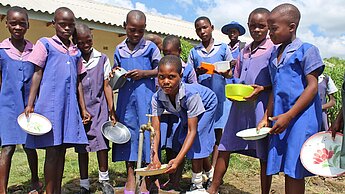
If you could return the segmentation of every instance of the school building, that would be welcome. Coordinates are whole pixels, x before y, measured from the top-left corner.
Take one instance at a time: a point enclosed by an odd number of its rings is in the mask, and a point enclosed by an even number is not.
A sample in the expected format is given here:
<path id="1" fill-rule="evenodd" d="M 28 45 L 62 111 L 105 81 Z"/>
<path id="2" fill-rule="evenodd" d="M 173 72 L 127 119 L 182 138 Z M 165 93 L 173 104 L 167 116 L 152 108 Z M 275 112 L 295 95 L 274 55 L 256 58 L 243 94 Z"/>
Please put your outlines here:
<path id="1" fill-rule="evenodd" d="M 39 38 L 52 36 L 55 32 L 52 25 L 53 13 L 59 7 L 68 7 L 73 11 L 78 21 L 86 24 L 93 29 L 94 41 L 94 47 L 101 52 L 105 53 L 113 62 L 113 54 L 116 46 L 125 39 L 125 31 L 123 28 L 123 22 L 125 21 L 126 15 L 130 10 L 125 8 L 119 7 L 90 0 L 5 0 L 0 0 L 0 25 L 2 26 L 0 29 L 0 40 L 10 37 L 9 31 L 5 28 L 6 12 L 10 6 L 17 6 L 25 8 L 28 12 L 30 20 L 30 28 L 27 33 L 26 38 L 35 43 Z M 195 32 L 194 24 L 186 21 L 145 13 L 147 17 L 147 33 L 152 33 L 157 34 L 163 37 L 167 35 L 176 35 L 183 38 L 193 44 L 197 44 L 199 39 Z M 213 31 L 213 36 L 216 40 L 228 43 L 229 39 L 217 29 Z"/>

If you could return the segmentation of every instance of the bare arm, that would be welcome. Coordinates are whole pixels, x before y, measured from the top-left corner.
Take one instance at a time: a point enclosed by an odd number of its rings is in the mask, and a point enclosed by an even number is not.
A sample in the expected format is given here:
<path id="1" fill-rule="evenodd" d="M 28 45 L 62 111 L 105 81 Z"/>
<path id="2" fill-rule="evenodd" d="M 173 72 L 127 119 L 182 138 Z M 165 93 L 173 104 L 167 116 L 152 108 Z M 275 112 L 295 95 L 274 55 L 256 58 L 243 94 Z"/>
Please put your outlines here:
<path id="1" fill-rule="evenodd" d="M 314 98 L 318 91 L 318 73 L 317 71 L 313 71 L 313 72 L 307 75 L 306 76 L 307 86 L 304 90 L 301 95 L 291 109 L 285 113 L 279 115 L 272 118 L 272 120 L 275 120 L 276 122 L 272 128 L 270 132 L 271 133 L 279 134 L 280 133 L 284 131 L 288 126 L 291 120 L 294 118 L 302 111 L 307 107 Z"/>
<path id="2" fill-rule="evenodd" d="M 158 157 L 159 156 L 155 153 L 158 153 L 160 141 L 160 116 L 153 116 L 152 119 L 152 127 L 153 127 L 155 132 L 154 143 L 154 149 L 153 147 L 155 155 Z"/>
<path id="3" fill-rule="evenodd" d="M 107 79 L 105 80 L 104 81 L 104 92 L 108 107 L 109 114 L 110 118 L 113 123 L 116 123 L 116 118 L 115 114 L 114 105 L 113 92 L 111 86 L 109 84 L 109 80 Z"/>
<path id="4" fill-rule="evenodd" d="M 78 100 L 81 111 L 81 114 L 83 121 L 84 124 L 88 123 L 91 119 L 91 116 L 86 109 L 86 107 L 84 97 L 83 89 L 80 76 L 79 74 L 77 79 L 78 85 Z"/>
<path id="5" fill-rule="evenodd" d="M 343 113 L 343 108 L 345 107 L 342 107 L 339 111 L 337 116 L 335 120 L 331 125 L 328 130 L 332 132 L 332 136 L 335 137 L 337 131 L 338 132 L 342 127 L 343 129 L 344 124 Z"/>
<path id="6" fill-rule="evenodd" d="M 334 106 L 336 101 L 335 102 L 335 98 L 333 94 L 329 94 L 328 97 L 329 97 L 329 101 L 326 103 L 322 105 L 322 110 L 326 110 L 333 107 Z"/>
<path id="7" fill-rule="evenodd" d="M 34 112 L 34 102 L 36 98 L 42 77 L 43 73 L 43 68 L 39 67 L 40 66 L 35 65 L 35 69 L 34 73 L 32 77 L 32 81 L 30 89 L 30 91 L 28 100 L 28 104 L 24 111 L 26 116 L 30 115 L 29 114 L 29 113 Z"/>
<path id="8" fill-rule="evenodd" d="M 140 70 L 136 69 L 129 71 L 126 75 L 127 78 L 131 78 L 135 80 L 144 79 L 142 78 L 147 78 L 156 77 L 158 73 L 158 69 L 156 68 L 157 69 L 149 70 Z"/>
<path id="9" fill-rule="evenodd" d="M 160 116 L 153 116 L 152 119 L 152 127 L 154 128 L 155 134 L 154 141 L 153 154 L 153 158 L 151 162 L 152 162 L 154 168 L 159 168 L 161 165 L 160 160 L 159 162 L 158 154 L 160 142 Z"/>
<path id="10" fill-rule="evenodd" d="M 167 173 L 171 173 L 175 172 L 177 168 L 182 162 L 187 153 L 190 149 L 191 148 L 193 143 L 196 136 L 198 123 L 198 117 L 194 117 L 192 118 L 188 118 L 188 131 L 185 139 L 181 149 L 176 158 L 169 161 L 169 165 L 171 165 L 171 167 L 165 172 Z"/>

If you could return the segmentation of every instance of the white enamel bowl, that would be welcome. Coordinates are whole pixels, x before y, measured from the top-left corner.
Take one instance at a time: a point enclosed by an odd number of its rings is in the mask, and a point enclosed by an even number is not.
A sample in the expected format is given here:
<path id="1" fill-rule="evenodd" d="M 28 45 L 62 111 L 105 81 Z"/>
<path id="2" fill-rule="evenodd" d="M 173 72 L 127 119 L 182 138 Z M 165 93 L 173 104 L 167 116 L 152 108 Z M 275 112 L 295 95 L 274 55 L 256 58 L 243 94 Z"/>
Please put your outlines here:
<path id="1" fill-rule="evenodd" d="M 27 118 L 24 113 L 23 113 L 18 116 L 17 121 L 19 125 L 23 130 L 29 134 L 34 135 L 42 135 L 47 133 L 52 129 L 52 125 L 50 121 L 45 117 L 39 114 L 35 113 L 30 113 L 29 117 Z"/>

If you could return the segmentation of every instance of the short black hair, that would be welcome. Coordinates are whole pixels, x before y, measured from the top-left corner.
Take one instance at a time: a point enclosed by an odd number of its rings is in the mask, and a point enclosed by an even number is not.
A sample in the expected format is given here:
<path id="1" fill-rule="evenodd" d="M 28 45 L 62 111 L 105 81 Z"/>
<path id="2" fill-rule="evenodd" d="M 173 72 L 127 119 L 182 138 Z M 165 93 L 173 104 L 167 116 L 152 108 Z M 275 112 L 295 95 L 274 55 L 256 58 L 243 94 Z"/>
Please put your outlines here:
<path id="1" fill-rule="evenodd" d="M 178 74 L 181 74 L 182 72 L 182 66 L 181 59 L 178 57 L 174 55 L 167 55 L 163 57 L 159 62 L 158 67 L 158 72 L 162 65 L 163 66 L 168 65 L 172 65 L 176 67 L 176 70 Z"/>
<path id="2" fill-rule="evenodd" d="M 56 19 L 56 17 L 59 12 L 68 12 L 72 14 L 75 19 L 75 16 L 72 10 L 66 7 L 60 7 L 56 9 L 54 13 L 54 22 Z"/>
<path id="3" fill-rule="evenodd" d="M 204 20 L 207 21 L 211 26 L 212 24 L 209 18 L 205 16 L 201 16 L 199 17 L 195 20 L 194 24 L 196 27 L 197 22 L 202 21 L 200 20 Z"/>
<path id="4" fill-rule="evenodd" d="M 133 19 L 140 20 L 144 20 L 146 24 L 146 17 L 144 13 L 142 11 L 138 10 L 132 10 L 129 12 L 128 13 L 126 17 L 126 22 L 127 24 L 129 20 L 133 18 Z"/>
<path id="5" fill-rule="evenodd" d="M 76 33 L 91 33 L 91 29 L 85 24 L 81 23 L 77 23 L 75 27 L 76 31 Z"/>
<path id="6" fill-rule="evenodd" d="M 296 6 L 292 4 L 286 3 L 279 5 L 272 10 L 271 13 L 276 13 L 280 15 L 290 23 L 294 23 L 296 24 L 296 28 L 298 27 L 301 16 L 300 12 Z"/>
<path id="7" fill-rule="evenodd" d="M 260 7 L 261 8 L 257 8 L 252 11 L 249 15 L 248 20 L 249 21 L 251 17 L 255 14 L 265 14 L 269 15 L 270 13 L 270 11 L 268 9 Z"/>
<path id="8" fill-rule="evenodd" d="M 180 38 L 174 35 L 169 35 L 165 37 L 163 41 L 163 48 L 167 46 L 168 44 L 172 44 L 174 48 L 180 49 L 181 47 L 181 45 Z"/>
<path id="9" fill-rule="evenodd" d="M 157 45 L 157 46 L 162 43 L 162 39 L 159 35 L 153 34 L 147 34 L 146 36 L 145 34 L 145 39 L 148 40 L 149 40 Z"/>
<path id="10" fill-rule="evenodd" d="M 6 15 L 7 13 L 6 19 L 8 19 L 9 14 L 15 12 L 21 13 L 21 14 L 25 15 L 26 19 L 29 20 L 28 14 L 26 10 L 23 8 L 18 6 L 15 6 L 11 7 L 8 9 Z"/>

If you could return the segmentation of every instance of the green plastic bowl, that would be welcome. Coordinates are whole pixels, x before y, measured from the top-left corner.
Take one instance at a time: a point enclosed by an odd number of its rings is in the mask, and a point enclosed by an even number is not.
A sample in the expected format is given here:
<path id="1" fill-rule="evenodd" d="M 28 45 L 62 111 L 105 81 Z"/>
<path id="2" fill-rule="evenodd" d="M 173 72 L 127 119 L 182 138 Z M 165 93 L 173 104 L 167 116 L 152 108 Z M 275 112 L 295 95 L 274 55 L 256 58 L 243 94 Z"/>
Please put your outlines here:
<path id="1" fill-rule="evenodd" d="M 225 96 L 230 99 L 237 101 L 245 101 L 244 97 L 246 97 L 250 95 L 254 90 L 255 89 L 251 86 L 242 84 L 227 84 L 225 87 Z"/>

